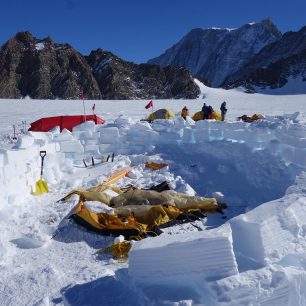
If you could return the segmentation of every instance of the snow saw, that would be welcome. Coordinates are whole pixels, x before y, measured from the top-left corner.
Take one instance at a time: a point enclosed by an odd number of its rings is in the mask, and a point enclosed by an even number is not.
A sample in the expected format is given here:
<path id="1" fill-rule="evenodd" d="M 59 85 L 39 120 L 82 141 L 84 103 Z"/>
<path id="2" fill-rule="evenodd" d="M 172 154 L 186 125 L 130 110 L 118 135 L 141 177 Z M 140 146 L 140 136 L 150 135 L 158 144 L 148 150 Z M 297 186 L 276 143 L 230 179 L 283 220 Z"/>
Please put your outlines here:
<path id="1" fill-rule="evenodd" d="M 35 190 L 34 195 L 41 195 L 43 193 L 47 193 L 49 192 L 47 182 L 42 179 L 43 173 L 43 169 L 44 159 L 46 155 L 46 151 L 40 151 L 41 163 L 41 168 L 40 179 L 36 182 L 36 186 Z"/>

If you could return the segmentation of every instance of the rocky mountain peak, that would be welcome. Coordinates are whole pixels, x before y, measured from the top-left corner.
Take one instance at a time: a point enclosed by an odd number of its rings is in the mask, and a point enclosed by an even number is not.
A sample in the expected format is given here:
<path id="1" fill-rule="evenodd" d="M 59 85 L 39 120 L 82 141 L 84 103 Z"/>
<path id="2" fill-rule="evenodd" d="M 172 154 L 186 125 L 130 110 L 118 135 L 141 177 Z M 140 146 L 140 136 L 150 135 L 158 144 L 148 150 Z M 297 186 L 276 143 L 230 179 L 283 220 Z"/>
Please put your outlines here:
<path id="1" fill-rule="evenodd" d="M 244 65 L 257 53 L 265 46 L 275 41 L 281 37 L 281 33 L 270 19 L 265 19 L 260 22 L 242 25 L 239 29 L 219 29 L 215 28 L 209 29 L 195 29 L 191 31 L 172 47 L 167 50 L 161 55 L 149 61 L 149 63 L 158 64 L 164 67 L 168 65 L 183 66 L 189 70 L 193 74 L 210 80 L 213 86 L 218 86 L 228 77 Z"/>
<path id="2" fill-rule="evenodd" d="M 159 98 L 196 98 L 199 94 L 199 88 L 195 83 L 189 71 L 175 67 L 164 69 L 157 65 L 142 64 L 138 65 L 123 60 L 111 53 L 100 48 L 91 52 L 87 57 L 82 55 L 68 44 L 62 44 L 54 43 L 51 38 L 37 39 L 29 32 L 19 32 L 0 49 L 0 98 L 19 98 L 27 96 L 38 99 L 52 99 L 56 98 L 69 99 L 79 99 L 79 93 L 83 91 L 87 99 L 136 99 Z"/>

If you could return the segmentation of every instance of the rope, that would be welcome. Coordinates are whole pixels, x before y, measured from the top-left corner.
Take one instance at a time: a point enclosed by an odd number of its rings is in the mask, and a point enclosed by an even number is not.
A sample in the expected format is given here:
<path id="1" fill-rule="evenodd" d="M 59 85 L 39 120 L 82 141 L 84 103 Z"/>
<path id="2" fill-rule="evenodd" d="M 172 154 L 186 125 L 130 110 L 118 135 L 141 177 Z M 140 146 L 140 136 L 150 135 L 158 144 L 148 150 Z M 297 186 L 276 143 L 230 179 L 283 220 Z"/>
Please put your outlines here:
<path id="1" fill-rule="evenodd" d="M 127 241 L 122 241 L 124 242 L 119 242 L 112 245 L 101 251 L 102 254 L 111 253 L 114 259 L 119 259 L 127 257 L 128 253 L 130 250 L 132 246 L 131 242 Z"/>

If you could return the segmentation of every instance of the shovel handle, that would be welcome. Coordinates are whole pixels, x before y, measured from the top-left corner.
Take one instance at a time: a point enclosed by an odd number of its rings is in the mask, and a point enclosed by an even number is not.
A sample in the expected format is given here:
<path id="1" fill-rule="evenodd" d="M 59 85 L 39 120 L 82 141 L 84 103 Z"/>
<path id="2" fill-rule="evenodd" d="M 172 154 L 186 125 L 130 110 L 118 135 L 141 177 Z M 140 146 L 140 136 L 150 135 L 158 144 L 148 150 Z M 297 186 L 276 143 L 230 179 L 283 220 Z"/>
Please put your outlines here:
<path id="1" fill-rule="evenodd" d="M 41 163 L 41 177 L 43 174 L 43 169 L 44 159 L 46 155 L 46 151 L 40 151 Z"/>

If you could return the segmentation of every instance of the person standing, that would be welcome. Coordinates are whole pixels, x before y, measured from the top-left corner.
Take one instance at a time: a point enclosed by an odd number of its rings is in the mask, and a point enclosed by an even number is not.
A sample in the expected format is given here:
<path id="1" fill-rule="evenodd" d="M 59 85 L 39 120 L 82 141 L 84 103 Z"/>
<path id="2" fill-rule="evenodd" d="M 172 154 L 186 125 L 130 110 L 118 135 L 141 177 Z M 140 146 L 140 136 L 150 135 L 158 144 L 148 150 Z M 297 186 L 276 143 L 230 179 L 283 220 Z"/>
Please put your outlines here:
<path id="1" fill-rule="evenodd" d="M 221 121 L 224 121 L 226 113 L 227 113 L 226 102 L 224 101 L 221 105 L 220 109 L 221 111 Z"/>
<path id="2" fill-rule="evenodd" d="M 208 109 L 207 119 L 213 119 L 213 115 L 214 111 L 212 106 L 210 105 L 209 104 Z"/>
<path id="3" fill-rule="evenodd" d="M 182 110 L 181 112 L 181 116 L 185 119 L 183 120 L 186 120 L 186 117 L 189 116 L 189 110 L 186 105 Z"/>
<path id="4" fill-rule="evenodd" d="M 202 108 L 203 120 L 208 119 L 208 115 L 209 109 L 207 105 L 205 104 L 207 103 L 204 103 Z"/>

